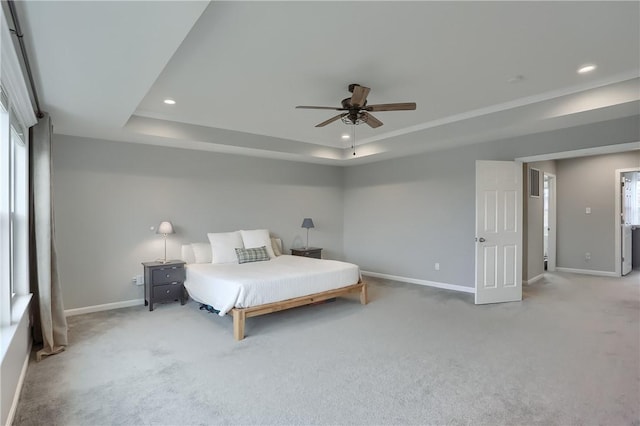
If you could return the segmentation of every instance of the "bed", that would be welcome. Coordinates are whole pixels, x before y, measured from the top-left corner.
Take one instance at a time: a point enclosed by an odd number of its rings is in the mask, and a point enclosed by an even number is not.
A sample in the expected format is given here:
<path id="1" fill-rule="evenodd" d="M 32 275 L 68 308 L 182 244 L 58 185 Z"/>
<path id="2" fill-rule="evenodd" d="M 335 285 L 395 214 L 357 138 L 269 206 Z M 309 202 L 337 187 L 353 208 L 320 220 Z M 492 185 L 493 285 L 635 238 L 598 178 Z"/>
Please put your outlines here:
<path id="1" fill-rule="evenodd" d="M 267 261 L 244 263 L 221 263 L 199 262 L 188 252 L 198 247 L 193 245 L 183 245 L 183 259 L 187 262 L 184 286 L 192 299 L 200 303 L 211 306 L 222 316 L 230 313 L 233 317 L 234 338 L 241 341 L 244 337 L 245 322 L 246 318 L 257 316 L 318 302 L 353 293 L 359 293 L 361 305 L 367 303 L 367 286 L 361 279 L 359 267 L 350 263 L 332 260 L 323 260 L 291 255 L 278 255 Z"/>

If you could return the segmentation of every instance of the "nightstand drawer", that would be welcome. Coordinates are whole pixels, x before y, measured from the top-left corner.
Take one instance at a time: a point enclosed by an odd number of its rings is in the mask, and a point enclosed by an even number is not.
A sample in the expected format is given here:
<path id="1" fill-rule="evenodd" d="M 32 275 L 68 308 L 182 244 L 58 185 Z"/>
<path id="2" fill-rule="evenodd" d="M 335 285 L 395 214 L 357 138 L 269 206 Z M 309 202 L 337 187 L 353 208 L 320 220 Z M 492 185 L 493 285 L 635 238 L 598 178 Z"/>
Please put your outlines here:
<path id="1" fill-rule="evenodd" d="M 155 302 L 170 301 L 176 300 L 181 298 L 182 286 L 181 282 L 176 284 L 171 284 L 156 286 L 153 287 L 153 298 Z"/>
<path id="2" fill-rule="evenodd" d="M 313 258 L 321 259 L 321 256 L 322 248 L 310 247 L 308 248 L 301 248 L 291 249 L 291 254 L 295 256 L 299 256 Z"/>
<path id="3" fill-rule="evenodd" d="M 175 283 L 176 282 L 182 282 L 184 279 L 184 268 L 180 267 L 170 267 L 168 268 L 156 269 L 152 271 L 152 280 L 154 286 L 158 285 Z"/>

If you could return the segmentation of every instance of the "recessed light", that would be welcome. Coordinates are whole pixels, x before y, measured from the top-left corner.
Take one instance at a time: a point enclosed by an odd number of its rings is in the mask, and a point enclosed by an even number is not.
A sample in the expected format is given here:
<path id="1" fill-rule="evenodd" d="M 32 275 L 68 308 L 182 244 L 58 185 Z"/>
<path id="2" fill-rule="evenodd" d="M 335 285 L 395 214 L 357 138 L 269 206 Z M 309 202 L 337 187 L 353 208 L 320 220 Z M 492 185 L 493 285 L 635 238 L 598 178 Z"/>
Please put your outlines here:
<path id="1" fill-rule="evenodd" d="M 579 68 L 577 71 L 579 74 L 583 74 L 588 73 L 596 69 L 596 65 L 590 64 L 589 65 L 585 65 Z"/>
<path id="2" fill-rule="evenodd" d="M 346 134 L 344 134 L 340 137 L 344 140 L 346 140 L 350 139 L 350 135 Z"/>
<path id="3" fill-rule="evenodd" d="M 172 99 L 168 98 L 163 101 L 165 104 L 172 105 L 176 104 L 176 101 Z"/>

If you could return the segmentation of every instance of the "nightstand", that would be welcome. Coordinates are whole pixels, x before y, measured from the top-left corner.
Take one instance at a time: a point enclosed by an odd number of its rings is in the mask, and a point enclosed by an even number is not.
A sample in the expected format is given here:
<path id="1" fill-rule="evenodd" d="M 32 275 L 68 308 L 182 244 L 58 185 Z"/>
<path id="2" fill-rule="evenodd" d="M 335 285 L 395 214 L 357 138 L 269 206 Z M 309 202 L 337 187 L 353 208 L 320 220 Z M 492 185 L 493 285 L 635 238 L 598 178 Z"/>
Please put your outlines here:
<path id="1" fill-rule="evenodd" d="M 180 300 L 183 306 L 186 302 L 186 298 L 183 285 L 185 277 L 184 261 L 177 260 L 173 260 L 163 263 L 158 261 L 148 262 L 143 262 L 144 270 L 145 306 L 149 305 L 149 311 L 153 311 L 153 307 L 154 303 L 168 302 Z"/>
<path id="2" fill-rule="evenodd" d="M 300 256 L 314 258 L 321 259 L 321 256 L 322 248 L 313 247 L 309 247 L 307 248 L 297 248 L 291 249 L 291 254 L 295 256 Z"/>

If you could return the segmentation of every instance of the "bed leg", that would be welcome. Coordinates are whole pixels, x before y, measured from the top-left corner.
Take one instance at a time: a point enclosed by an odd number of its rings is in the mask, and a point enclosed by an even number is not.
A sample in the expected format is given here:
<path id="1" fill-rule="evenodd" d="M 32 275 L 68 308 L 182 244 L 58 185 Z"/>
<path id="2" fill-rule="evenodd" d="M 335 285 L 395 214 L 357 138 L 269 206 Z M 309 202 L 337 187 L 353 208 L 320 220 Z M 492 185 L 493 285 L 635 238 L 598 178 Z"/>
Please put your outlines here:
<path id="1" fill-rule="evenodd" d="M 245 313 L 243 310 L 233 309 L 233 320 L 234 338 L 238 341 L 243 340 L 244 336 L 245 320 Z"/>
<path id="2" fill-rule="evenodd" d="M 366 305 L 368 302 L 367 298 L 368 298 L 367 292 L 367 288 L 366 283 L 363 283 L 360 294 L 360 301 L 362 305 Z"/>

